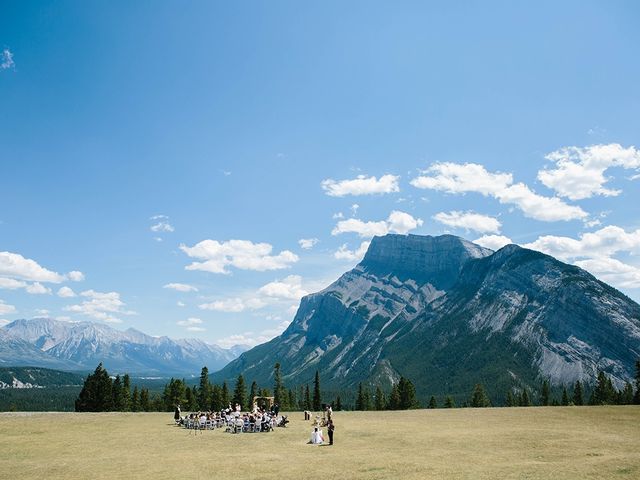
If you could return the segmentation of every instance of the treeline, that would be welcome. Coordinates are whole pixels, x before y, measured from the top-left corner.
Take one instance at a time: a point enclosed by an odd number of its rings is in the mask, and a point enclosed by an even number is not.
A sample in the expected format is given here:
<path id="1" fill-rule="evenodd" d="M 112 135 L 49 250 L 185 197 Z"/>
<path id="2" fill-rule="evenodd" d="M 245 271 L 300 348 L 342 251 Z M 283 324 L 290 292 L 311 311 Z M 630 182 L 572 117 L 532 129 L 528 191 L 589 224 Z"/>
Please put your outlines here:
<path id="1" fill-rule="evenodd" d="M 0 389 L 0 411 L 74 411 L 74 402 L 77 397 L 81 387 L 77 386 L 54 386 L 43 388 L 10 388 Z"/>

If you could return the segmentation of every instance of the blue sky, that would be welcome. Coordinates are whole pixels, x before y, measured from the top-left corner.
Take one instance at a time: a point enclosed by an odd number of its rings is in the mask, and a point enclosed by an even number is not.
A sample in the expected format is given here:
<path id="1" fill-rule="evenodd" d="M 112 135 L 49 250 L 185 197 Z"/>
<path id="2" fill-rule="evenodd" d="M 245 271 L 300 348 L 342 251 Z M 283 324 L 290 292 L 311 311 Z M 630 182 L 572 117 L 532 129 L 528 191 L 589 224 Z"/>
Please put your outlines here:
<path id="1" fill-rule="evenodd" d="M 226 345 L 261 342 L 282 331 L 293 316 L 301 295 L 322 289 L 359 260 L 371 235 L 389 232 L 427 234 L 453 233 L 497 249 L 508 241 L 538 249 L 585 268 L 638 301 L 640 297 L 640 138 L 640 65 L 636 60 L 640 37 L 637 2 L 457 2 L 318 2 L 1 2 L 0 11 L 0 321 L 45 315 L 66 320 L 106 321 L 117 328 L 134 327 L 154 335 L 191 336 Z"/>

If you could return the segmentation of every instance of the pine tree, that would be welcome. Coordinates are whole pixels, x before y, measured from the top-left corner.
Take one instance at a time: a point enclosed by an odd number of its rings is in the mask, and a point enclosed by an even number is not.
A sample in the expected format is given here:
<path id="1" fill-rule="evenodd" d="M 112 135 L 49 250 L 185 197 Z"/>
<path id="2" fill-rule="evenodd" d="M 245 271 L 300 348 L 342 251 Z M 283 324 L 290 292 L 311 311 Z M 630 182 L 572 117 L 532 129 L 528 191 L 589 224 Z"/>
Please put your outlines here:
<path id="1" fill-rule="evenodd" d="M 129 374 L 125 374 L 123 378 L 122 397 L 122 402 L 124 407 L 122 411 L 130 411 L 131 407 L 131 389 L 130 391 L 131 385 L 130 378 Z"/>
<path id="2" fill-rule="evenodd" d="M 401 377 L 398 383 L 398 391 L 400 403 L 398 408 L 405 410 L 407 409 L 418 408 L 419 404 L 416 397 L 415 387 L 411 381 L 401 376 Z"/>
<path id="3" fill-rule="evenodd" d="M 230 399 L 228 386 L 226 381 L 224 381 L 223 384 L 221 394 L 221 398 L 223 406 L 223 408 L 227 408 L 230 402 Z"/>
<path id="4" fill-rule="evenodd" d="M 635 363 L 635 370 L 636 368 L 635 377 L 635 391 L 633 399 L 633 403 L 636 404 L 640 404 L 640 359 L 638 359 Z"/>
<path id="5" fill-rule="evenodd" d="M 116 376 L 112 384 L 112 409 L 115 411 L 124 411 L 124 405 L 122 401 L 122 384 L 121 380 L 120 375 L 116 375 Z"/>
<path id="6" fill-rule="evenodd" d="M 320 387 L 320 378 L 318 370 L 316 370 L 315 374 L 313 394 L 313 410 L 317 412 L 322 409 L 322 405 Z"/>
<path id="7" fill-rule="evenodd" d="M 90 374 L 85 381 L 82 389 L 75 403 L 75 410 L 78 412 L 92 412 L 111 411 L 113 407 L 113 403 L 112 382 L 107 372 L 100 363 L 96 368 L 93 374 Z"/>
<path id="8" fill-rule="evenodd" d="M 430 398 L 427 409 L 428 408 L 430 409 L 434 409 L 437 408 L 437 402 L 435 396 L 432 395 Z"/>
<path id="9" fill-rule="evenodd" d="M 297 401 L 295 393 L 292 389 L 288 389 L 288 400 L 287 404 L 288 410 L 296 410 L 297 406 Z"/>
<path id="10" fill-rule="evenodd" d="M 246 386 L 242 374 L 240 374 L 237 379 L 233 395 L 232 404 L 238 404 L 243 407 L 247 410 L 247 402 L 246 395 L 247 397 Z"/>
<path id="11" fill-rule="evenodd" d="M 341 398 L 339 394 L 336 399 L 335 406 L 335 410 L 337 411 L 341 411 L 342 409 L 342 407 Z"/>
<path id="12" fill-rule="evenodd" d="M 549 405 L 550 395 L 550 391 L 549 384 L 548 380 L 544 379 L 542 386 L 541 399 L 541 405 L 543 406 L 547 406 Z"/>
<path id="13" fill-rule="evenodd" d="M 284 408 L 286 405 L 288 399 L 287 396 L 287 392 L 282 382 L 281 374 L 280 370 L 281 366 L 277 361 L 274 366 L 274 402 Z"/>
<path id="14" fill-rule="evenodd" d="M 397 410 L 401 408 L 400 403 L 400 396 L 399 391 L 398 384 L 394 384 L 392 388 L 391 394 L 390 394 L 387 406 L 387 409 L 392 410 Z"/>
<path id="15" fill-rule="evenodd" d="M 198 409 L 207 409 L 211 402 L 211 386 L 209 381 L 209 377 L 208 368 L 204 365 L 201 370 L 199 385 L 197 391 L 197 397 Z"/>
<path id="16" fill-rule="evenodd" d="M 516 406 L 516 403 L 511 390 L 510 389 L 507 393 L 505 401 L 505 405 L 508 407 L 512 407 Z"/>
<path id="17" fill-rule="evenodd" d="M 445 405 L 444 403 L 445 408 L 453 408 L 455 407 L 455 403 L 453 398 L 451 396 L 447 396 L 445 400 Z"/>
<path id="18" fill-rule="evenodd" d="M 193 392 L 192 389 L 188 388 L 185 391 L 185 399 L 184 403 L 182 407 L 183 408 L 188 411 L 194 411 L 198 410 L 198 407 L 194 408 L 197 402 L 194 398 Z"/>
<path id="19" fill-rule="evenodd" d="M 365 410 L 364 403 L 365 402 L 364 395 L 364 389 L 362 383 L 359 383 L 358 388 L 358 393 L 356 399 L 355 408 L 355 410 L 360 411 L 361 411 Z"/>
<path id="20" fill-rule="evenodd" d="M 530 398 L 528 392 L 526 388 L 523 388 L 520 398 L 520 406 L 524 407 L 528 407 L 532 405 L 531 404 Z"/>
<path id="21" fill-rule="evenodd" d="M 633 388 L 631 384 L 632 383 L 626 382 L 624 387 L 622 391 L 620 391 L 620 397 L 619 404 L 626 405 L 632 404 L 633 402 Z"/>
<path id="22" fill-rule="evenodd" d="M 143 388 L 140 393 L 140 409 L 145 412 L 151 411 L 151 406 L 148 389 L 144 388 Z"/>
<path id="23" fill-rule="evenodd" d="M 569 404 L 569 400 L 568 393 L 565 386 L 563 389 L 561 401 L 561 405 L 564 406 L 568 406 Z"/>
<path id="24" fill-rule="evenodd" d="M 375 397 L 375 403 L 374 407 L 376 411 L 384 410 L 386 401 L 384 393 L 380 387 L 381 386 L 377 386 L 376 388 Z"/>
<path id="25" fill-rule="evenodd" d="M 583 393 L 582 385 L 580 381 L 579 380 L 575 382 L 573 393 L 573 401 L 574 405 L 581 406 L 584 404 Z"/>
<path id="26" fill-rule="evenodd" d="M 310 397 L 310 391 L 308 383 L 305 388 L 304 397 L 304 410 L 310 411 L 312 406 L 311 400 Z"/>
<path id="27" fill-rule="evenodd" d="M 210 407 L 211 411 L 217 412 L 221 411 L 228 406 L 224 403 L 222 397 L 222 388 L 218 385 L 214 384 L 212 385 L 211 402 Z"/>
<path id="28" fill-rule="evenodd" d="M 615 395 L 616 393 L 611 380 L 604 372 L 600 371 L 598 374 L 595 388 L 590 399 L 590 404 L 595 405 L 602 405 L 615 403 Z"/>
<path id="29" fill-rule="evenodd" d="M 140 399 L 139 392 L 137 384 L 134 388 L 133 393 L 131 399 L 131 410 L 132 412 L 136 412 L 140 411 Z"/>
<path id="30" fill-rule="evenodd" d="M 252 409 L 253 407 L 253 403 L 255 402 L 255 398 L 260 395 L 259 394 L 259 390 L 257 382 L 254 380 L 251 385 L 250 390 L 250 392 L 248 400 L 251 405 L 249 405 Z"/>
<path id="31" fill-rule="evenodd" d="M 486 393 L 482 384 L 476 384 L 473 391 L 471 399 L 471 407 L 475 408 L 479 408 L 488 407 L 491 405 L 489 399 L 486 394 Z"/>

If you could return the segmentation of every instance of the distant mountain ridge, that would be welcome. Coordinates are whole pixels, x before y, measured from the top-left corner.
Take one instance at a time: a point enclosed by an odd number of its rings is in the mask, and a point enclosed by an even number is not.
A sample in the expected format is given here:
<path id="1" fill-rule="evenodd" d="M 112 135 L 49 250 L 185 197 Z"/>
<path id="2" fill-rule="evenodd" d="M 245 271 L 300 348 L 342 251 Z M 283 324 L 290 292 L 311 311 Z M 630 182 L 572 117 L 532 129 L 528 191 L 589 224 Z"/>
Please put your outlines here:
<path id="1" fill-rule="evenodd" d="M 542 253 L 511 245 L 494 252 L 455 236 L 386 235 L 374 238 L 363 261 L 323 291 L 304 297 L 292 323 L 281 336 L 247 351 L 213 376 L 213 380 L 232 379 L 242 372 L 247 381 L 270 382 L 274 362 L 280 362 L 284 380 L 291 386 L 310 383 L 317 368 L 326 388 L 353 389 L 361 382 L 388 387 L 402 375 L 411 379 L 421 395 L 467 395 L 475 383 L 483 383 L 494 395 L 502 397 L 509 388 L 535 388 L 546 377 L 555 385 L 567 385 L 578 380 L 591 382 L 599 370 L 606 371 L 618 386 L 632 377 L 634 361 L 640 356 L 640 305 L 576 266 L 568 265 Z"/>
<path id="2" fill-rule="evenodd" d="M 111 373 L 126 372 L 134 374 L 197 375 L 205 364 L 211 370 L 220 369 L 244 350 L 238 346 L 228 350 L 196 339 L 182 339 L 174 340 L 167 337 L 153 337 L 132 328 L 122 332 L 104 324 L 89 322 L 71 323 L 45 318 L 15 320 L 0 329 L 0 366 L 39 366 L 67 370 L 92 370 L 100 361 Z"/>

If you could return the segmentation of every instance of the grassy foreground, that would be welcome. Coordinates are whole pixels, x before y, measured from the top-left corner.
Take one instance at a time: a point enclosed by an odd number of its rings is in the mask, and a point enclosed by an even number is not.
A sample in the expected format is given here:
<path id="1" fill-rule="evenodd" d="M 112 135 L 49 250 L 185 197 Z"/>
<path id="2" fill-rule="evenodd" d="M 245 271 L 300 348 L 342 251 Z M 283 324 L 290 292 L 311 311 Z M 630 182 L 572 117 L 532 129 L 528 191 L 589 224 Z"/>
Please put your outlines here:
<path id="1" fill-rule="evenodd" d="M 335 412 L 336 428 L 334 447 L 306 445 L 311 428 L 300 413 L 292 413 L 290 427 L 270 433 L 233 435 L 217 430 L 195 435 L 171 425 L 172 414 L 136 414 L 10 413 L 0 414 L 0 478 L 13 479 L 175 479 L 179 478 L 200 479 L 293 479 L 316 478 L 354 479 L 547 479 L 585 479 L 640 478 L 640 407 L 571 407 L 429 410 L 394 412 Z"/>

